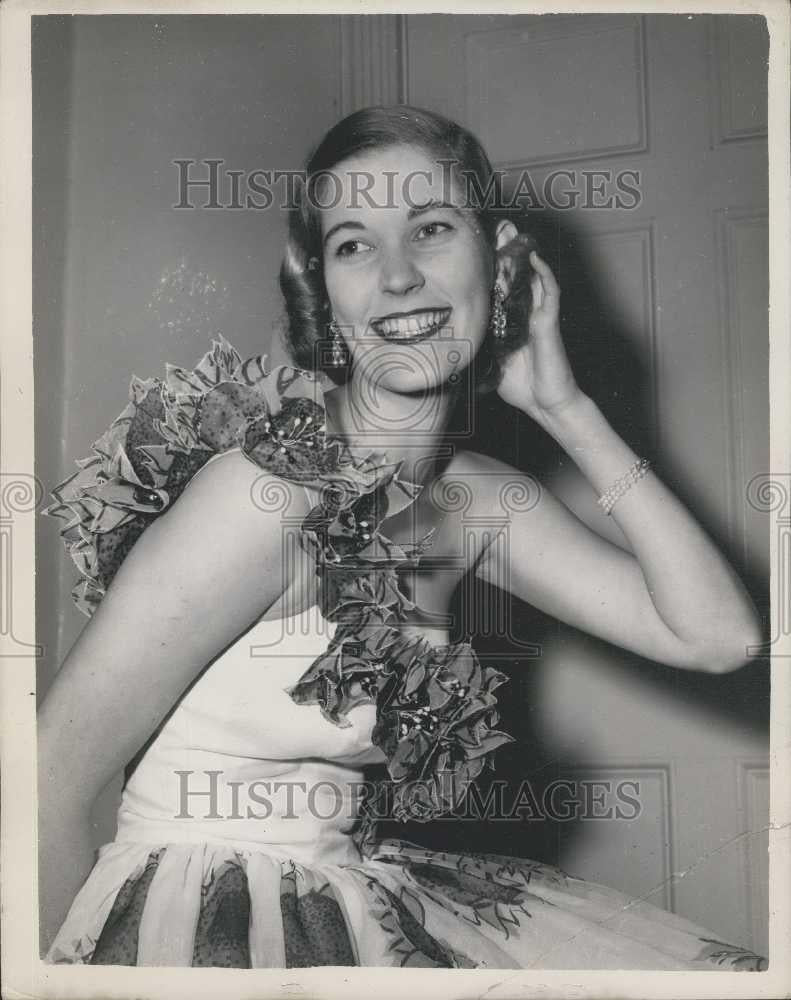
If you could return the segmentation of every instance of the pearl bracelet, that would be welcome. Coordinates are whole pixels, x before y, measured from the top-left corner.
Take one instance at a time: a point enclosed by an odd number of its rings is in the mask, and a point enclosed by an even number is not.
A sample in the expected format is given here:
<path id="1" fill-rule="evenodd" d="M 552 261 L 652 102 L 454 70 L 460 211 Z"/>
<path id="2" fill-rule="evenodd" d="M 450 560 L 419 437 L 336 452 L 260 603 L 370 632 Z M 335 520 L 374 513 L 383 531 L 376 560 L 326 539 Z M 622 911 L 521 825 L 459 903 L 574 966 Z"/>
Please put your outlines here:
<path id="1" fill-rule="evenodd" d="M 651 463 L 648 459 L 642 458 L 634 463 L 627 472 L 621 477 L 598 498 L 597 503 L 607 515 L 610 515 L 615 504 L 634 484 L 644 477 L 651 467 Z"/>

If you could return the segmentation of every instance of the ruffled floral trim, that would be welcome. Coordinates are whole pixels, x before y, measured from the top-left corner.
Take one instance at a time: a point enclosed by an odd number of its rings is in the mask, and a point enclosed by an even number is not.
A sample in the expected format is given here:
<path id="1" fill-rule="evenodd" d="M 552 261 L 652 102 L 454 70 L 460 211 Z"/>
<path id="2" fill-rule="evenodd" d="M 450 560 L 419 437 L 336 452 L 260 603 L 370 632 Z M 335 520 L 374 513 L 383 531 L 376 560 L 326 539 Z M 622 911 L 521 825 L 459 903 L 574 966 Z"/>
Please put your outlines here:
<path id="1" fill-rule="evenodd" d="M 319 460 L 322 454 L 323 410 L 315 401 L 318 388 L 312 375 L 285 367 L 267 375 L 263 357 L 243 361 L 235 349 L 221 336 L 192 372 L 168 363 L 165 378 L 131 379 L 129 404 L 92 447 L 92 455 L 76 462 L 80 470 L 53 489 L 54 502 L 43 513 L 68 521 L 60 536 L 82 576 L 72 593 L 76 606 L 91 617 L 127 553 L 145 528 L 180 496 L 190 479 L 215 454 L 237 446 L 248 447 L 248 433 L 260 437 L 249 456 L 277 474 L 287 465 L 279 443 L 269 440 L 259 429 L 271 414 L 296 408 L 315 414 L 315 428 L 301 434 L 301 445 L 312 447 Z M 320 483 L 315 460 L 310 466 L 312 478 Z M 299 479 L 301 470 L 296 467 L 288 478 Z"/>
<path id="2" fill-rule="evenodd" d="M 377 703 L 372 741 L 386 756 L 388 778 L 363 805 L 358 843 L 364 845 L 372 835 L 387 795 L 394 819 L 430 820 L 457 807 L 496 749 L 513 738 L 493 728 L 499 720 L 493 691 L 508 678 L 482 665 L 469 643 L 435 647 L 408 632 L 409 616 L 418 609 L 401 588 L 398 570 L 414 566 L 431 542 L 430 534 L 406 549 L 381 531 L 384 522 L 413 503 L 422 488 L 399 478 L 400 465 L 375 452 L 361 458 L 326 432 L 322 389 L 313 375 L 284 365 L 267 373 L 263 356 L 245 361 L 222 336 L 192 372 L 168 364 L 165 379 L 131 380 L 129 404 L 93 447 L 91 457 L 78 461 L 79 471 L 56 487 L 47 514 L 68 520 L 61 537 L 83 577 L 72 592 L 77 607 L 88 616 L 95 611 L 125 556 L 145 528 L 177 499 L 193 475 L 214 455 L 238 446 L 254 464 L 281 478 L 316 489 L 319 500 L 302 522 L 302 541 L 315 558 L 319 572 L 321 612 L 339 625 L 327 649 L 288 692 L 297 704 L 318 704 L 325 718 L 337 726 L 350 726 L 347 713 L 358 704 Z"/>

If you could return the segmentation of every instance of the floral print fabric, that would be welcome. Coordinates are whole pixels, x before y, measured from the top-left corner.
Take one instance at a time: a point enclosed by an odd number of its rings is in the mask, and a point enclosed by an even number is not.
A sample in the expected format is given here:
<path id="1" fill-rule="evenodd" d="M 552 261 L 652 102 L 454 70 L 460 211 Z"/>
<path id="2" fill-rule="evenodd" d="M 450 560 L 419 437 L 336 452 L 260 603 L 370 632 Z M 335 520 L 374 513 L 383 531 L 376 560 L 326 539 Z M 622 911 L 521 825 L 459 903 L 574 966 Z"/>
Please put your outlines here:
<path id="1" fill-rule="evenodd" d="M 768 963 L 756 953 L 722 941 L 685 919 L 605 887 L 575 879 L 556 868 L 516 857 L 431 851 L 404 840 L 380 840 L 356 865 L 304 865 L 279 852 L 255 852 L 216 845 L 175 845 L 154 849 L 146 845 L 115 843 L 105 846 L 95 870 L 81 891 L 46 960 L 53 963 L 170 966 L 256 967 L 365 966 L 404 968 L 765 970 Z"/>

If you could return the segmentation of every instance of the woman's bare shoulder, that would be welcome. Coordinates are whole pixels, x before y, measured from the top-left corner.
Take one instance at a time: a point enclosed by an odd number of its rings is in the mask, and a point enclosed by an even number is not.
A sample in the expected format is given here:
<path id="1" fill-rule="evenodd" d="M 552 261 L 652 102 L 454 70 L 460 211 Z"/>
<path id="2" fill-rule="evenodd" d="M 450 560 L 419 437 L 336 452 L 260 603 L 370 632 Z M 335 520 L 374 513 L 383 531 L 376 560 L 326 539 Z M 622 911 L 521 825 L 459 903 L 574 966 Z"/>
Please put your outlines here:
<path id="1" fill-rule="evenodd" d="M 471 474 L 490 473 L 499 473 L 505 475 L 519 475 L 518 471 L 511 465 L 484 453 L 467 449 L 460 449 L 455 453 L 448 466 L 446 471 L 452 474 L 462 474 L 466 472 Z"/>
<path id="2" fill-rule="evenodd" d="M 288 585 L 282 558 L 284 531 L 297 531 L 308 502 L 300 489 L 255 464 L 237 448 L 215 456 L 193 475 L 176 500 L 143 531 L 120 566 L 99 607 L 101 620 L 123 608 L 125 617 L 131 607 L 152 632 L 160 626 L 166 633 L 170 627 L 162 617 L 164 608 L 174 617 L 183 614 L 193 627 L 206 614 L 212 612 L 218 639 L 225 639 L 227 628 L 240 627 L 265 611 Z"/>
<path id="3" fill-rule="evenodd" d="M 216 519 L 218 524 L 227 513 L 243 519 L 250 525 L 258 525 L 263 530 L 269 531 L 274 523 L 307 513 L 309 506 L 305 492 L 296 484 L 286 480 L 258 465 L 244 454 L 241 448 L 233 448 L 212 457 L 190 480 L 173 509 L 179 509 L 182 516 L 194 516 L 200 519 Z M 233 530 L 233 522 L 225 522 L 228 529 Z"/>
<path id="4" fill-rule="evenodd" d="M 523 506 L 542 491 L 541 485 L 533 474 L 519 470 L 505 462 L 484 453 L 465 449 L 457 452 L 448 464 L 441 477 L 444 487 L 449 488 L 453 482 L 465 484 L 470 492 L 473 503 L 478 507 L 511 509 L 514 505 Z"/>

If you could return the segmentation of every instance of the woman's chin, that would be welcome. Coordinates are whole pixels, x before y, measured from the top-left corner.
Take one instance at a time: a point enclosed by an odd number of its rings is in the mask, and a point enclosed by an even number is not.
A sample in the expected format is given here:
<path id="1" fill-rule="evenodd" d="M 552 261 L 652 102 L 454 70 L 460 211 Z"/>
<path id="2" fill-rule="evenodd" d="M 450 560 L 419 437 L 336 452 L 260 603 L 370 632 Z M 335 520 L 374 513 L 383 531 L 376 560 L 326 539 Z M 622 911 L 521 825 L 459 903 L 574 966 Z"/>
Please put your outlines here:
<path id="1" fill-rule="evenodd" d="M 427 345 L 414 345 L 408 350 L 402 348 L 397 351 L 381 352 L 354 364 L 358 383 L 365 383 L 369 395 L 380 391 L 408 395 L 434 393 L 458 380 L 459 376 L 457 366 L 451 363 L 439 352 Z"/>
<path id="2" fill-rule="evenodd" d="M 416 396 L 435 395 L 447 391 L 455 385 L 459 379 L 450 371 L 446 373 L 432 372 L 430 378 L 422 373 L 418 376 L 411 377 L 407 376 L 397 376 L 378 383 L 378 388 L 390 393 L 406 396 Z"/>

